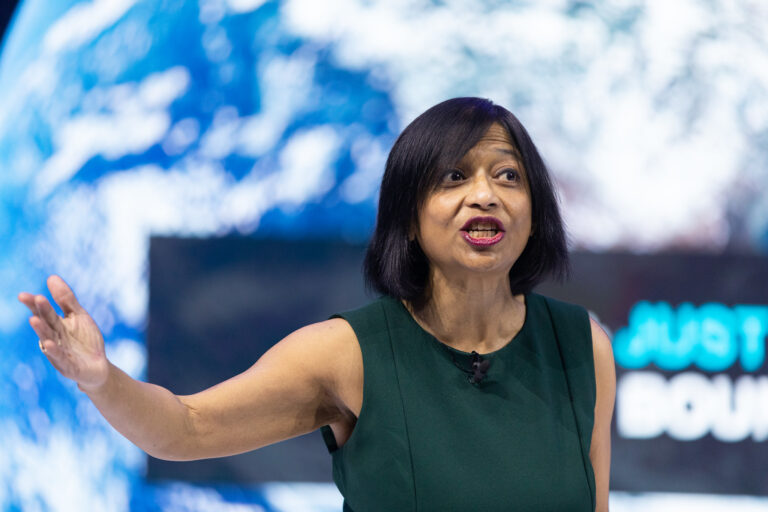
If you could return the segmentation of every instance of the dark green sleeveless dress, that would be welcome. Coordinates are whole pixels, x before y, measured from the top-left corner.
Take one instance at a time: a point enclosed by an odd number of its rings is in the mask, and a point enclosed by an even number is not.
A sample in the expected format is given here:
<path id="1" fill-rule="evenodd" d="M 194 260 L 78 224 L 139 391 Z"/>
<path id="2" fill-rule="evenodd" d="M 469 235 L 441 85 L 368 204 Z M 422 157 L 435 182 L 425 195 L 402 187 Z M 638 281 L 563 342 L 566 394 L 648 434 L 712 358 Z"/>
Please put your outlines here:
<path id="1" fill-rule="evenodd" d="M 468 511 L 585 512 L 595 509 L 595 480 L 589 456 L 595 401 L 595 382 L 590 325 L 585 309 L 533 294 L 526 295 L 526 318 L 522 329 L 505 347 L 482 357 L 490 361 L 486 379 L 472 385 L 463 369 L 471 369 L 471 355 L 446 346 L 421 328 L 399 301 L 386 296 L 362 308 L 338 315 L 350 323 L 359 341 L 363 357 L 364 379 L 362 410 L 349 440 L 338 449 L 330 427 L 323 427 L 323 435 L 333 458 L 333 478 L 345 499 L 344 512 Z"/>

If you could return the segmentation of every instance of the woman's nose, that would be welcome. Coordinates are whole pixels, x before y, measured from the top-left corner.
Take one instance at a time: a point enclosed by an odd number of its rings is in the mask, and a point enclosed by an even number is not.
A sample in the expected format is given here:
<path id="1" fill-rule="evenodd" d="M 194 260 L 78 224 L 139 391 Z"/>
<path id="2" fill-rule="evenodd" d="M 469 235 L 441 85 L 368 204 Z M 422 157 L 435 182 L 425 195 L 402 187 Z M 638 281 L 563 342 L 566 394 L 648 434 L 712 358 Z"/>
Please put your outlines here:
<path id="1" fill-rule="evenodd" d="M 486 209 L 493 207 L 497 205 L 497 198 L 490 179 L 486 176 L 480 175 L 473 179 L 467 195 L 466 202 L 471 206 Z"/>

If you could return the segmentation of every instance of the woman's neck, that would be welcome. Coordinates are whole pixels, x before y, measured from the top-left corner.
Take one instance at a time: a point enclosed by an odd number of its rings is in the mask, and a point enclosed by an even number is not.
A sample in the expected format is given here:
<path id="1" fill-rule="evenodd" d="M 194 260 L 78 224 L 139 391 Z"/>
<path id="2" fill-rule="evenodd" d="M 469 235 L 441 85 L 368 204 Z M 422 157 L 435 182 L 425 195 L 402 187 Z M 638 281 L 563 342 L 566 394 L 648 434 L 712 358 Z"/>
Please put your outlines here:
<path id="1" fill-rule="evenodd" d="M 474 350 L 482 354 L 495 351 L 507 344 L 522 327 L 525 319 L 526 304 L 523 295 L 513 296 L 510 289 L 508 275 L 492 276 L 469 275 L 462 278 L 453 277 L 449 279 L 439 272 L 432 272 L 427 290 L 427 298 L 423 306 L 415 310 L 408 304 L 406 305 L 416 321 L 428 332 L 444 343 L 456 349 L 469 352 Z"/>

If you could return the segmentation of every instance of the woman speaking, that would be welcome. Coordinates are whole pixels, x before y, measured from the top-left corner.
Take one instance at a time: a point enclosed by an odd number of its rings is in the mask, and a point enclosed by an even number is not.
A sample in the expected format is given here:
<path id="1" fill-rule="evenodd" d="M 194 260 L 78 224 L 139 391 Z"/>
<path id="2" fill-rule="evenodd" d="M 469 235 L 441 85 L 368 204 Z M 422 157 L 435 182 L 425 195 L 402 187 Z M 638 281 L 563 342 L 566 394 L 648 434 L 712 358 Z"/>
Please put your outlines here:
<path id="1" fill-rule="evenodd" d="M 333 477 L 345 499 L 344 511 L 608 511 L 610 425 L 616 388 L 610 340 L 584 309 L 531 292 L 542 279 L 566 275 L 568 258 L 565 235 L 551 180 L 537 149 L 518 119 L 504 108 L 480 98 L 457 98 L 435 105 L 413 121 L 400 135 L 389 154 L 381 187 L 377 224 L 365 258 L 365 278 L 381 297 L 366 306 L 302 328 L 278 342 L 247 371 L 197 394 L 180 397 L 161 387 L 132 379 L 107 360 L 100 330 L 62 279 L 52 275 L 46 284 L 65 316 L 60 318 L 44 296 L 21 293 L 18 299 L 32 311 L 30 322 L 44 354 L 61 374 L 75 381 L 115 429 L 153 457 L 171 460 L 190 460 L 238 454 L 321 428 L 333 460 Z"/>

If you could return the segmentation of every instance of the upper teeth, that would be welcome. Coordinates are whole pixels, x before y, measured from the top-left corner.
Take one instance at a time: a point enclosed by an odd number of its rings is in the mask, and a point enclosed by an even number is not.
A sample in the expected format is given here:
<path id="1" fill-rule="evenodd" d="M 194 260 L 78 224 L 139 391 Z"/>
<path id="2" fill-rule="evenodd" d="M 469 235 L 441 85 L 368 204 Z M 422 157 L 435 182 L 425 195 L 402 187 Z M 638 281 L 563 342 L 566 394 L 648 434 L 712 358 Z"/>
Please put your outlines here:
<path id="1" fill-rule="evenodd" d="M 492 223 L 474 223 L 470 225 L 469 230 L 474 231 L 492 230 L 494 231 L 498 230 L 498 226 Z"/>

